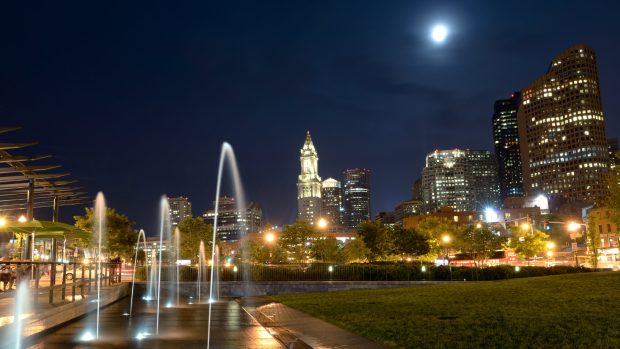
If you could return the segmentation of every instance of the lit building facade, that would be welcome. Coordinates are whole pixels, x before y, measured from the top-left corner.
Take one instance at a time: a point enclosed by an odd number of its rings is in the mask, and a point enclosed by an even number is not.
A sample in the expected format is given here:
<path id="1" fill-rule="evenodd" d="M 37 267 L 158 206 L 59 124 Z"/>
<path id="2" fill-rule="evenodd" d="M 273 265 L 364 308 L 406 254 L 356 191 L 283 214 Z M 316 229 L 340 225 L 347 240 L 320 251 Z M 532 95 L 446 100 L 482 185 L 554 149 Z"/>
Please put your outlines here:
<path id="1" fill-rule="evenodd" d="M 609 164 L 610 169 L 614 168 L 620 163 L 620 159 L 616 156 L 617 154 L 620 150 L 618 138 L 612 138 L 608 140 Z"/>
<path id="2" fill-rule="evenodd" d="M 492 118 L 495 153 L 497 158 L 498 168 L 498 179 L 500 191 L 500 196 L 502 200 L 508 197 L 520 196 L 524 196 L 522 169 L 517 121 L 517 114 L 521 98 L 520 92 L 514 92 L 510 98 L 496 101 L 494 107 L 494 113 Z"/>
<path id="3" fill-rule="evenodd" d="M 245 206 L 245 210 L 239 208 L 235 199 L 231 197 L 220 197 L 218 201 L 218 213 L 216 230 L 218 239 L 224 241 L 236 241 L 241 239 L 245 234 L 258 232 L 262 225 L 262 209 L 256 204 L 251 202 Z M 213 207 L 204 213 L 203 216 L 207 224 L 215 224 L 215 201 Z"/>
<path id="4" fill-rule="evenodd" d="M 345 222 L 346 228 L 352 230 L 359 228 L 362 222 L 371 220 L 370 194 L 370 170 L 361 168 L 348 169 L 343 172 L 344 182 L 344 196 Z"/>
<path id="5" fill-rule="evenodd" d="M 522 91 L 522 99 L 518 113 L 518 122 L 524 189 L 527 195 L 544 193 L 560 201 L 579 203 L 591 203 L 607 194 L 607 184 L 606 177 L 609 167 L 609 152 L 605 129 L 605 121 L 601 101 L 596 59 L 594 50 L 585 45 L 581 44 L 568 49 L 553 59 L 546 74 L 537 79 Z"/>
<path id="6" fill-rule="evenodd" d="M 322 182 L 321 196 L 322 200 L 322 218 L 326 219 L 328 223 L 327 229 L 331 231 L 335 231 L 342 228 L 342 219 L 344 211 L 342 203 L 342 188 L 340 182 L 332 178 L 328 178 Z"/>
<path id="7" fill-rule="evenodd" d="M 321 179 L 318 173 L 318 155 L 312 141 L 310 133 L 308 130 L 304 144 L 300 151 L 300 156 L 301 172 L 298 178 L 297 186 L 298 190 L 298 220 L 303 220 L 313 224 L 321 217 L 321 190 L 322 186 Z"/>
<path id="8" fill-rule="evenodd" d="M 454 150 L 437 150 L 427 155 L 426 164 L 422 174 L 422 193 L 424 204 L 424 212 L 435 212 L 444 207 L 449 207 L 458 212 L 482 210 L 486 207 L 497 207 L 499 203 L 499 189 L 497 183 L 497 170 L 494 156 L 488 151 L 452 149 Z"/>
<path id="9" fill-rule="evenodd" d="M 187 197 L 181 197 L 171 198 L 168 199 L 169 205 L 170 219 L 173 229 L 182 221 L 186 218 L 192 217 L 192 206 L 190 202 Z"/>

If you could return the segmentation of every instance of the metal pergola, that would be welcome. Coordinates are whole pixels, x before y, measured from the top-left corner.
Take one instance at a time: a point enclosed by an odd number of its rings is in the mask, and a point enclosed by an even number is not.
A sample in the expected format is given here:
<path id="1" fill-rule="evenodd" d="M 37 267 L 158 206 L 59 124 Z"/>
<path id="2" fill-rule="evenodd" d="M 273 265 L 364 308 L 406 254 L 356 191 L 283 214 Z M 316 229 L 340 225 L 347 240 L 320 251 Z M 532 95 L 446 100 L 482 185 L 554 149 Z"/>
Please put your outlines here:
<path id="1" fill-rule="evenodd" d="M 19 154 L 23 149 L 37 144 L 36 142 L 22 143 L 2 142 L 3 135 L 20 129 L 20 127 L 0 127 L 0 216 L 15 220 L 19 216 L 24 215 L 27 221 L 34 221 L 34 209 L 52 207 L 52 221 L 57 222 L 59 210 L 61 206 L 77 205 L 86 203 L 92 200 L 88 194 L 75 185 L 77 181 L 66 178 L 71 174 L 63 172 L 49 172 L 62 167 L 58 165 L 52 165 L 40 163 L 38 161 L 51 158 L 51 155 L 29 155 Z M 33 251 L 26 251 L 26 255 L 30 255 Z M 9 151 L 19 153 L 13 155 Z"/>

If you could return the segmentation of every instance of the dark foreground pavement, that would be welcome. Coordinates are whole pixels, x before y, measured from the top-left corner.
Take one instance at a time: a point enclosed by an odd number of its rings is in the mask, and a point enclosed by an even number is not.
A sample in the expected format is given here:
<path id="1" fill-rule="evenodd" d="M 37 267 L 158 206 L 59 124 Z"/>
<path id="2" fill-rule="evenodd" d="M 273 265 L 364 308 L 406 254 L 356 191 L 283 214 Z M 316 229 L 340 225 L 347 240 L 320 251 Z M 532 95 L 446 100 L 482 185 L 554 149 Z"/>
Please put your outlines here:
<path id="1" fill-rule="evenodd" d="M 186 305 L 166 309 L 162 303 L 160 310 L 159 334 L 155 334 L 156 316 L 154 302 L 149 303 L 140 299 L 134 300 L 133 314 L 131 318 L 125 314 L 129 311 L 129 298 L 126 298 L 101 310 L 100 321 L 99 340 L 83 341 L 79 339 L 87 332 L 93 333 L 95 318 L 93 313 L 25 343 L 28 348 L 46 349 L 67 348 L 171 348 L 176 349 L 207 348 L 208 304 Z M 210 348 L 273 349 L 285 348 L 275 339 L 234 300 L 224 300 L 213 305 L 212 314 Z"/>

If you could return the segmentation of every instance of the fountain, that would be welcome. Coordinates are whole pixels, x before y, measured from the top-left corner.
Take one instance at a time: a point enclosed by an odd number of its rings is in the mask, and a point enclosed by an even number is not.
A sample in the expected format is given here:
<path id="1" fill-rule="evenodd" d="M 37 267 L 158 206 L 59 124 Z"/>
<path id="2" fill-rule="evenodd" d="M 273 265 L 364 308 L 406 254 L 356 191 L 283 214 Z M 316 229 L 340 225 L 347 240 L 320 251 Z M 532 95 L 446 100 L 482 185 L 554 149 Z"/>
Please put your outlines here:
<path id="1" fill-rule="evenodd" d="M 207 267 L 204 240 L 200 240 L 199 251 L 197 279 L 197 295 L 198 303 L 201 304 L 202 294 L 202 284 L 206 279 L 206 273 Z"/>
<path id="2" fill-rule="evenodd" d="M 136 248 L 133 267 L 132 280 L 131 292 L 130 305 L 128 316 L 132 316 L 133 304 L 134 293 L 135 283 L 135 275 L 137 267 L 137 263 L 138 253 L 140 245 L 140 240 L 142 237 L 143 247 L 143 251 L 145 255 L 145 263 L 147 258 L 146 253 L 146 239 L 145 235 L 144 230 L 140 229 L 137 240 L 135 250 Z"/>
<path id="3" fill-rule="evenodd" d="M 166 241 L 171 241 L 171 235 L 170 237 L 171 229 L 169 205 L 167 197 L 163 195 L 160 201 L 160 226 L 159 255 L 158 264 L 157 287 L 157 295 L 156 328 L 155 333 L 158 334 L 159 332 L 159 317 L 160 313 L 161 293 L 161 275 L 163 248 L 164 235 L 167 237 Z"/>
<path id="4" fill-rule="evenodd" d="M 179 260 L 181 259 L 180 252 L 180 231 L 177 226 L 174 232 L 174 236 L 175 256 L 175 260 L 174 258 L 176 269 L 176 304 L 178 307 L 179 303 L 179 292 L 180 288 L 179 285 L 180 279 L 179 268 L 180 270 Z"/>
<path id="5" fill-rule="evenodd" d="M 29 291 L 28 280 L 22 280 L 16 287 L 16 292 L 14 309 L 13 324 L 15 331 L 15 349 L 21 349 L 22 345 L 23 331 L 23 319 L 26 309 L 25 309 Z"/>
<path id="6" fill-rule="evenodd" d="M 148 301 L 156 299 L 158 290 L 158 272 L 159 270 L 157 260 L 157 252 L 154 247 L 151 251 L 151 258 L 149 270 L 148 283 L 148 291 L 147 295 L 144 299 Z"/>
<path id="7" fill-rule="evenodd" d="M 215 261 L 216 249 L 216 239 L 218 218 L 219 206 L 219 201 L 223 170 L 225 161 L 227 160 L 229 169 L 232 177 L 235 194 L 237 201 L 237 210 L 242 213 L 245 209 L 245 200 L 244 193 L 234 152 L 232 147 L 229 143 L 225 142 L 222 145 L 219 162 L 216 188 L 215 203 L 215 211 L 213 228 L 211 261 Z M 211 315 L 212 313 L 212 302 L 209 303 L 207 334 L 207 349 L 209 349 L 210 345 Z M 212 268 L 209 297 L 210 301 L 213 297 L 214 293 L 214 280 L 215 274 L 213 271 L 217 268 Z M 244 276 L 244 283 L 248 280 L 247 275 Z M 247 284 L 243 286 L 247 289 Z M 249 268 L 242 268 L 247 270 Z"/>

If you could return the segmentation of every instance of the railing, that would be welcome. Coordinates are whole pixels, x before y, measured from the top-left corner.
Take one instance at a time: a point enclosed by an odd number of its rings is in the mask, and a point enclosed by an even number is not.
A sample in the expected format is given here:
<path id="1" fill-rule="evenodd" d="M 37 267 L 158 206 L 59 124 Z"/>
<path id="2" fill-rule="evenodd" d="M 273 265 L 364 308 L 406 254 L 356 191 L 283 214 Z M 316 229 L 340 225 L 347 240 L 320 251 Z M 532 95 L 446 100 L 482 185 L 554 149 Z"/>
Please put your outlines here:
<path id="1" fill-rule="evenodd" d="M 13 261 L 0 262 L 0 268 L 5 267 L 0 272 L 4 288 L 10 290 L 23 282 L 28 284 L 33 293 L 33 299 L 35 303 L 41 302 L 40 295 L 48 291 L 48 302 L 51 304 L 58 300 L 58 294 L 61 302 L 69 299 L 73 303 L 76 299 L 76 291 L 82 299 L 95 290 L 100 281 L 102 287 L 121 282 L 121 272 L 120 263 L 101 263 L 99 272 L 97 263 L 84 264 L 80 263 Z"/>

